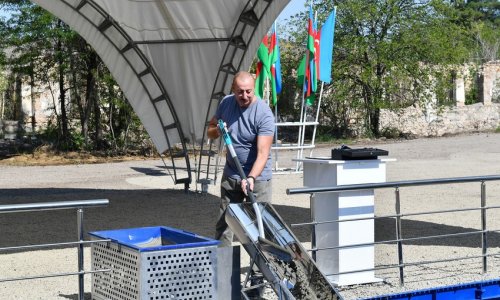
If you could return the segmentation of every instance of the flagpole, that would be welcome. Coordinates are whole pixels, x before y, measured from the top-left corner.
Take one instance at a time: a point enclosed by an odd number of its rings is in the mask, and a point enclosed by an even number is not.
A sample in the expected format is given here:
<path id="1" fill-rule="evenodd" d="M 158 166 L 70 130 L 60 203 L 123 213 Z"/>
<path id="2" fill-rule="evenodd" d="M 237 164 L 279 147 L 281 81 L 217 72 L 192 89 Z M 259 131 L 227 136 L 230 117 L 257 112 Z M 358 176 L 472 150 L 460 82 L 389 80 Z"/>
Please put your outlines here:
<path id="1" fill-rule="evenodd" d="M 307 104 L 304 108 L 304 113 L 302 123 L 303 121 L 302 128 L 302 133 L 300 145 L 300 151 L 299 149 L 300 155 L 300 159 L 302 158 L 304 149 L 305 134 L 305 130 L 306 126 L 305 123 L 307 120 Z M 309 58 L 310 53 L 308 52 L 307 58 L 307 62 L 310 66 L 310 56 Z M 317 22 L 317 12 L 315 12 L 314 21 L 315 22 Z M 312 10 L 313 1 L 311 0 L 310 3 L 311 8 Z M 308 85 L 312 84 L 310 83 L 312 82 L 308 82 Z M 298 163 L 297 165 L 297 172 L 298 170 Z M 316 70 L 313 71 L 316 72 Z M 303 77 L 306 78 L 306 76 Z"/>
<path id="2" fill-rule="evenodd" d="M 311 144 L 314 145 L 315 139 L 316 130 L 318 125 L 319 113 L 321 105 L 323 90 L 324 86 L 324 82 L 321 83 L 320 95 L 319 97 L 315 120 L 315 123 L 312 136 L 312 140 Z M 313 150 L 311 147 L 310 156 L 312 156 Z"/>
<path id="3" fill-rule="evenodd" d="M 297 146 L 298 144 L 297 156 L 297 160 L 302 159 L 303 149 L 303 145 L 305 133 L 305 125 L 304 123 L 306 119 L 307 111 L 307 105 L 304 105 L 305 99 L 305 95 L 304 95 L 308 88 L 305 84 L 307 77 L 308 66 L 310 66 L 310 55 L 309 48 L 306 52 L 306 56 L 304 77 L 303 86 L 302 97 L 301 108 L 300 121 L 301 125 L 299 127 L 299 132 Z M 298 172 L 300 168 L 300 163 L 301 162 L 297 161 L 296 168 L 296 172 Z M 313 2 L 312 0 L 308 2 L 310 7 L 310 13 L 312 10 Z M 309 24 L 308 26 L 308 35 L 309 33 Z M 311 18 L 309 16 L 309 23 Z M 308 86 L 310 83 L 308 81 Z"/>
<path id="4" fill-rule="evenodd" d="M 275 106 L 274 104 L 275 122 L 275 171 L 279 170 L 278 169 L 278 148 L 277 150 L 278 144 L 278 128 L 277 124 L 278 120 L 277 107 L 277 100 Z"/>
<path id="5" fill-rule="evenodd" d="M 278 125 L 277 127 L 278 120 L 277 105 L 278 101 L 276 100 L 276 104 L 275 102 L 274 105 L 275 123 L 275 166 L 275 172 L 279 171 L 278 170 L 278 148 L 277 150 L 278 144 Z M 278 34 L 277 36 L 276 20 L 273 25 L 274 27 L 274 31 L 276 35 L 277 38 Z M 277 95 L 276 94 L 276 98 L 277 99 Z"/>
<path id="6" fill-rule="evenodd" d="M 269 83 L 269 79 L 267 78 L 266 77 L 265 82 L 264 94 L 264 98 L 263 101 L 264 99 L 267 103 L 269 107 L 270 104 L 270 96 Z"/>
<path id="7" fill-rule="evenodd" d="M 302 159 L 303 155 L 303 150 L 305 138 L 305 131 L 306 127 L 305 123 L 307 120 L 307 105 L 305 105 L 304 108 L 304 113 L 302 123 L 302 132 L 300 146 L 300 151 L 299 149 L 300 155 L 300 159 Z"/>

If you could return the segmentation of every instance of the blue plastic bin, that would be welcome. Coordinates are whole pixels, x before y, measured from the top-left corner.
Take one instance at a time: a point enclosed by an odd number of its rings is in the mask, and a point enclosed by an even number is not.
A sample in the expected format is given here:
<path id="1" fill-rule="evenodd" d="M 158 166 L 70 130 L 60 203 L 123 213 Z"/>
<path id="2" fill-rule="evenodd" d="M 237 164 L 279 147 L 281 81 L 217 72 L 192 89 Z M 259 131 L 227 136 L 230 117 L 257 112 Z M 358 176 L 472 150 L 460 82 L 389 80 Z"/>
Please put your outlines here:
<path id="1" fill-rule="evenodd" d="M 218 245 L 219 241 L 200 236 L 193 233 L 173 228 L 162 226 L 157 227 L 148 227 L 124 229 L 90 232 L 89 235 L 99 239 L 110 239 L 115 242 L 128 247 L 138 250 L 139 252 L 148 251 L 153 251 L 184 248 L 197 247 L 201 247 Z"/>
<path id="2" fill-rule="evenodd" d="M 110 269 L 110 272 L 100 272 L 92 274 L 92 299 L 99 300 L 129 300 L 174 299 L 178 300 L 199 299 L 217 299 L 217 246 L 219 241 L 200 236 L 193 233 L 168 227 L 160 226 L 90 232 L 89 234 L 93 240 L 109 239 L 111 242 L 98 242 L 92 244 L 92 270 L 101 270 Z"/>

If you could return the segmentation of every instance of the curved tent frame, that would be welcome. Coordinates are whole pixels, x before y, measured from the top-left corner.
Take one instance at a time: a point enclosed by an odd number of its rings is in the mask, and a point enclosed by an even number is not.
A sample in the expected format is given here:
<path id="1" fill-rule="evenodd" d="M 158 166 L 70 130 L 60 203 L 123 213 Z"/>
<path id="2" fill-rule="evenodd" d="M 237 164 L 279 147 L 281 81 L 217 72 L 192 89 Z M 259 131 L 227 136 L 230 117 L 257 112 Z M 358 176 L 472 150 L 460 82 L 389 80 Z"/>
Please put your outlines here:
<path id="1" fill-rule="evenodd" d="M 92 46 L 111 72 L 146 129 L 160 154 L 168 153 L 171 159 L 176 183 L 184 183 L 186 190 L 193 179 L 187 144 L 201 145 L 205 143 L 205 127 L 221 97 L 229 92 L 232 78 L 237 71 L 249 68 L 262 38 L 289 0 L 115 0 L 31 0 L 62 20 L 78 33 Z M 177 173 L 181 168 L 175 165 L 178 158 L 184 159 L 187 174 L 180 179 Z"/>

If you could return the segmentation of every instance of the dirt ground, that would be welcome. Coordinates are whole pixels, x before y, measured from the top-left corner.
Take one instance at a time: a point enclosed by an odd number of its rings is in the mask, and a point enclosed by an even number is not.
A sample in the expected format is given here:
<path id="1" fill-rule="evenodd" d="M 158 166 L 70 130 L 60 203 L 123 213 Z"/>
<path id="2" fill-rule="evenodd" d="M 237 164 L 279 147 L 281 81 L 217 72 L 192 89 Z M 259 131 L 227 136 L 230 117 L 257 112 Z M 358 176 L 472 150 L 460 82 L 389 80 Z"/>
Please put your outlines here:
<path id="1" fill-rule="evenodd" d="M 211 237 L 218 210 L 219 185 L 210 185 L 207 194 L 192 192 L 185 194 L 182 185 L 174 185 L 161 160 L 151 159 L 106 163 L 34 166 L 17 166 L 12 163 L 0 160 L 0 203 L 5 204 L 94 199 L 109 199 L 110 205 L 105 208 L 90 208 L 85 210 L 84 223 L 86 232 L 99 230 L 164 225 Z M 399 141 L 367 141 L 359 143 L 355 147 L 374 147 L 388 150 L 390 158 L 397 160 L 387 164 L 387 181 L 491 175 L 500 175 L 500 135 L 491 132 L 448 137 Z M 461 261 L 457 264 L 447 263 L 422 267 L 409 267 L 405 269 L 405 287 L 399 287 L 398 271 L 393 269 L 377 271 L 376 275 L 385 281 L 376 284 L 342 287 L 342 295 L 347 299 L 363 298 L 407 290 L 500 277 L 499 255 L 490 257 L 488 274 L 481 274 L 480 259 Z M 0 247 L 73 241 L 77 238 L 75 211 L 60 210 L 48 212 L 27 212 L 12 214 L 0 214 Z M 76 248 L 50 248 L 34 251 L 2 251 L 0 255 L 0 279 L 63 272 L 75 272 L 77 267 Z M 464 207 L 478 207 L 480 202 L 480 183 L 401 189 L 403 213 Z M 0 283 L 0 299 L 77 299 L 77 276 Z M 403 231 L 406 237 L 466 231 L 480 228 L 480 219 L 476 213 L 464 213 L 457 215 L 433 215 L 407 218 L 403 223 Z M 276 209 L 287 223 L 308 222 L 310 217 L 308 195 L 286 195 L 286 189 L 302 187 L 302 173 L 275 175 L 273 182 L 273 202 Z M 480 240 L 463 237 L 454 240 L 443 239 L 410 242 L 403 247 L 407 261 L 438 259 L 454 255 L 472 256 L 481 254 Z M 375 214 L 381 216 L 394 214 L 394 191 L 388 189 L 375 192 Z M 378 266 L 397 263 L 394 244 L 384 243 L 375 247 L 375 261 Z M 375 238 L 379 241 L 393 239 L 394 225 L 386 218 L 375 223 Z M 500 205 L 500 181 L 486 183 L 488 205 Z M 296 151 L 279 152 L 278 160 L 280 167 L 293 167 Z M 489 235 L 489 253 L 500 253 L 500 236 L 496 231 Z M 307 246 L 311 240 L 309 228 L 293 229 L 297 237 Z M 488 216 L 488 228 L 495 230 L 500 229 L 500 214 L 491 212 Z M 320 145 L 311 156 L 329 156 L 332 148 L 340 145 Z M 90 250 L 86 247 L 85 268 L 90 269 Z M 85 281 L 86 296 L 90 297 L 90 274 Z"/>

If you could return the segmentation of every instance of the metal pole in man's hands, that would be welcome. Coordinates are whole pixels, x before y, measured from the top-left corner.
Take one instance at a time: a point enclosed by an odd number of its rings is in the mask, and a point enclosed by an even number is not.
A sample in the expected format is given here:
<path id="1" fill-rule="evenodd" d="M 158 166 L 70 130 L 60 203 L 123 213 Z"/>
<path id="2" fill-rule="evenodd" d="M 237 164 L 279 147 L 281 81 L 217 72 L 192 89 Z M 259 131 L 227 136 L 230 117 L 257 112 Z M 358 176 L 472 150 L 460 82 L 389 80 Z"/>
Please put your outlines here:
<path id="1" fill-rule="evenodd" d="M 245 174 L 239 161 L 233 146 L 232 143 L 231 137 L 228 132 L 224 122 L 221 118 L 218 122 L 218 127 L 225 143 L 235 164 L 237 167 L 241 180 L 247 180 L 247 178 Z M 250 189 L 250 187 L 247 181 L 246 190 L 247 188 L 247 194 L 252 204 L 256 217 L 257 224 L 260 238 L 265 238 L 263 225 L 261 213 L 258 206 L 253 193 Z"/>

